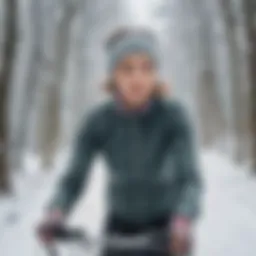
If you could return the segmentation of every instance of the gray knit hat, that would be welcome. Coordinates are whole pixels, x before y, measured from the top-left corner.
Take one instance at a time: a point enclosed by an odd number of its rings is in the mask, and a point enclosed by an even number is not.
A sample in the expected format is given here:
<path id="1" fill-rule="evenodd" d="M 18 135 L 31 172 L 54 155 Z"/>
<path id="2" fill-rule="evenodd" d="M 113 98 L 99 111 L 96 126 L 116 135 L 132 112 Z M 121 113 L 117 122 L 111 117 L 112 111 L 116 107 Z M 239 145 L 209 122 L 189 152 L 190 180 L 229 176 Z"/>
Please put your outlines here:
<path id="1" fill-rule="evenodd" d="M 150 57 L 158 67 L 159 64 L 160 54 L 159 44 L 158 46 L 158 41 L 155 36 L 151 31 L 147 29 L 135 28 L 124 28 L 119 30 L 111 36 L 108 40 L 106 44 L 107 62 L 109 72 L 113 71 L 120 60 L 127 55 L 134 53 L 145 53 L 150 56 Z"/>

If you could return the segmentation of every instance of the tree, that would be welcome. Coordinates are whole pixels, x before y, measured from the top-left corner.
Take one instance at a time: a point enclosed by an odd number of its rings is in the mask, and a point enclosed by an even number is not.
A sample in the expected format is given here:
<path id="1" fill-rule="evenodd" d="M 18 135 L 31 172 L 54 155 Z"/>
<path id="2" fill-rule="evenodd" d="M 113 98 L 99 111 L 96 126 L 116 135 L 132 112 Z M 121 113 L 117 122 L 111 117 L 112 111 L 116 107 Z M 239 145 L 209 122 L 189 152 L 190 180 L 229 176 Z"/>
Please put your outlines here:
<path id="1" fill-rule="evenodd" d="M 24 156 L 28 142 L 28 138 L 30 134 L 30 127 L 32 123 L 33 112 L 35 111 L 36 99 L 36 93 L 39 85 L 38 81 L 42 64 L 42 48 L 43 36 L 41 8 L 42 8 L 40 0 L 33 0 L 28 5 L 30 21 L 32 21 L 30 25 L 31 27 L 31 34 L 30 41 L 28 45 L 29 60 L 28 63 L 28 70 L 24 77 L 25 77 L 25 84 L 23 90 L 23 95 L 21 104 L 18 117 L 19 121 L 17 129 L 15 133 L 15 153 L 13 158 L 15 167 L 22 167 L 22 160 Z"/>
<path id="2" fill-rule="evenodd" d="M 61 113 L 60 109 L 61 105 L 61 87 L 65 78 L 66 67 L 69 54 L 70 33 L 71 27 L 76 11 L 76 4 L 69 0 L 65 0 L 61 9 L 60 18 L 57 23 L 56 31 L 54 41 L 54 58 L 49 63 L 50 67 L 53 71 L 49 84 L 47 84 L 44 90 L 43 115 L 41 116 L 40 129 L 40 147 L 43 167 L 47 169 L 51 168 L 59 145 L 59 141 L 61 132 L 60 127 Z"/>
<path id="3" fill-rule="evenodd" d="M 250 87 L 251 91 L 250 95 L 251 95 L 250 105 L 251 121 L 252 142 L 252 148 L 253 170 L 255 174 L 256 172 L 256 71 L 256 28 L 255 24 L 256 10 L 256 2 L 253 0 L 243 0 L 245 14 L 246 26 L 247 33 L 249 46 L 248 57 L 249 70 L 249 74 L 251 85 Z"/>
<path id="4" fill-rule="evenodd" d="M 248 121 L 246 111 L 246 106 L 248 101 L 248 97 L 245 91 L 246 83 L 245 79 L 242 75 L 242 70 L 243 66 L 241 60 L 241 49 L 237 40 L 238 36 L 238 18 L 234 8 L 235 6 L 234 1 L 230 0 L 220 0 L 220 5 L 225 26 L 227 43 L 228 43 L 228 53 L 230 74 L 232 87 L 231 88 L 232 107 L 233 111 L 232 117 L 233 125 L 233 132 L 235 141 L 234 148 L 233 157 L 236 162 L 240 163 L 246 159 L 247 145 L 246 140 L 246 136 L 248 132 L 247 125 Z"/>
<path id="5" fill-rule="evenodd" d="M 224 114 L 223 109 L 218 93 L 218 85 L 216 79 L 216 71 L 214 65 L 214 58 L 215 50 L 213 44 L 213 25 L 209 1 L 205 1 L 197 0 L 196 2 L 199 13 L 200 24 L 199 27 L 200 56 L 201 62 L 199 82 L 197 92 L 198 109 L 202 138 L 202 143 L 205 147 L 210 146 L 225 133 L 226 126 L 226 122 Z"/>
<path id="6" fill-rule="evenodd" d="M 0 71 L 0 189 L 3 191 L 8 192 L 10 189 L 9 173 L 8 164 L 8 146 L 9 142 L 8 125 L 8 107 L 9 91 L 10 81 L 12 73 L 17 37 L 17 26 L 16 22 L 17 16 L 17 2 L 14 0 L 5 0 L 5 26 L 3 58 L 3 63 L 2 67 Z"/>

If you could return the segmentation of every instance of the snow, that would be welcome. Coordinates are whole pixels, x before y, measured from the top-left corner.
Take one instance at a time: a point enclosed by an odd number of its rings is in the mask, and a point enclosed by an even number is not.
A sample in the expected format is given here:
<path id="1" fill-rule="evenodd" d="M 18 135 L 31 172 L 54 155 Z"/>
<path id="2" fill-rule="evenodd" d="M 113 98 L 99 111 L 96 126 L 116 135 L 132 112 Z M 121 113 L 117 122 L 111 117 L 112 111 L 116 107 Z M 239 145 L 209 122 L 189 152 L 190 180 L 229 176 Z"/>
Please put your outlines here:
<path id="1" fill-rule="evenodd" d="M 202 158 L 203 166 L 203 175 L 205 183 L 205 190 L 204 210 L 198 226 L 197 253 L 198 256 L 217 256 L 254 256 L 256 251 L 256 200 L 253 198 L 256 193 L 256 181 L 252 178 L 248 172 L 235 166 L 224 156 L 213 151 L 203 152 Z M 13 201 L 9 199 L 0 199 L 0 249 L 1 255 L 8 256 L 35 256 L 33 255 L 42 256 L 46 255 L 41 245 L 36 240 L 34 232 L 34 228 L 43 213 L 43 206 L 51 194 L 52 190 L 60 172 L 56 172 L 54 175 L 38 173 L 31 176 L 28 175 L 20 179 L 20 196 Z M 104 220 L 104 211 L 105 207 L 104 203 L 105 175 L 102 161 L 98 160 L 95 164 L 93 173 L 91 177 L 92 181 L 86 197 L 82 196 L 73 215 L 70 220 L 73 225 L 80 225 L 88 229 L 92 234 L 96 235 L 100 233 L 102 221 Z M 5 217 L 10 213 L 16 212 L 19 217 L 16 221 L 7 222 Z M 57 169 L 61 169 L 62 163 Z M 67 254 L 63 250 L 63 256 Z M 71 254 L 75 256 L 80 254 Z"/>
<path id="2" fill-rule="evenodd" d="M 205 204 L 204 205 L 205 210 L 199 226 L 198 243 L 198 255 L 205 255 L 210 256 L 217 255 L 221 256 L 227 255 L 240 256 L 244 255 L 249 256 L 255 255 L 256 247 L 256 202 L 254 198 L 256 191 L 256 181 L 244 170 L 239 169 L 226 159 L 212 152 L 209 152 L 203 156 L 204 168 L 204 175 L 206 186 Z"/>

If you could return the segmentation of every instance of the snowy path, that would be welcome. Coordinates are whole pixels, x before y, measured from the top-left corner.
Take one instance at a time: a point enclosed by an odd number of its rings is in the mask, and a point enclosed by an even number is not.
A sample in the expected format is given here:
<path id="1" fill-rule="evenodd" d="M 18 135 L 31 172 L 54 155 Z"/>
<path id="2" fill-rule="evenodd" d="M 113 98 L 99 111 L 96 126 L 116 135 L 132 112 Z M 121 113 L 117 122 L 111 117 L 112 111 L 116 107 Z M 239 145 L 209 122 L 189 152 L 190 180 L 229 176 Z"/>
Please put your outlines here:
<path id="1" fill-rule="evenodd" d="M 254 256 L 256 252 L 256 201 L 255 197 L 256 193 L 256 180 L 251 177 L 246 173 L 236 169 L 231 163 L 221 157 L 210 153 L 204 156 L 204 170 L 207 192 L 206 194 L 205 211 L 199 227 L 199 242 L 198 255 L 201 256 L 205 255 L 210 256 Z"/>
<path id="2" fill-rule="evenodd" d="M 235 168 L 227 160 L 212 152 L 204 153 L 203 159 L 204 167 L 204 173 L 206 184 L 205 210 L 199 226 L 198 235 L 198 256 L 255 256 L 256 248 L 256 201 L 254 197 L 256 194 L 256 181 Z M 43 184 L 38 190 L 36 194 L 37 200 L 33 197 L 25 204 L 28 206 L 26 214 L 22 214 L 20 221 L 15 225 L 5 228 L 3 235 L 1 229 L 0 244 L 0 254 L 4 256 L 43 256 L 45 255 L 35 240 L 32 231 L 34 226 L 41 214 L 42 205 L 50 194 L 54 179 L 49 178 L 44 180 Z M 95 167 L 96 171 L 94 172 L 93 179 L 98 181 L 93 183 L 86 200 L 82 200 L 72 218 L 72 223 L 81 224 L 87 227 L 95 234 L 99 233 L 100 224 L 104 216 L 104 205 L 101 203 L 104 192 L 104 175 L 102 171 L 102 167 L 99 162 Z"/>

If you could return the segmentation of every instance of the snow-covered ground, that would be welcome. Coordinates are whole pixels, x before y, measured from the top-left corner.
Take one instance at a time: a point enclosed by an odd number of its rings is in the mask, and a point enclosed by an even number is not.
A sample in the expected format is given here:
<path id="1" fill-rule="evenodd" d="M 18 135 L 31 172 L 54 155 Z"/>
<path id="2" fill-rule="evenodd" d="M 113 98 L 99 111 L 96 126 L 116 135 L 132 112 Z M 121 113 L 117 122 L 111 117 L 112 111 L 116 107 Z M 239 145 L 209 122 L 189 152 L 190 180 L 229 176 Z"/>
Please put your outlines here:
<path id="1" fill-rule="evenodd" d="M 256 248 L 256 200 L 254 197 L 256 194 L 256 180 L 251 177 L 244 171 L 237 168 L 229 161 L 224 157 L 214 152 L 204 152 L 202 157 L 203 163 L 203 173 L 206 185 L 205 209 L 199 224 L 198 233 L 198 256 L 255 256 Z M 26 186 L 27 192 L 16 200 L 16 207 L 7 207 L 10 203 L 1 201 L 0 206 L 0 254 L 4 256 L 40 256 L 46 255 L 36 240 L 33 231 L 35 225 L 40 218 L 43 206 L 45 202 L 52 192 L 53 185 L 56 181 L 56 176 L 46 175 L 42 175 L 38 178 L 35 178 L 28 183 L 33 187 Z M 92 179 L 94 181 L 89 189 L 86 199 L 82 197 L 71 219 L 72 224 L 81 225 L 89 229 L 95 235 L 100 232 L 101 224 L 104 218 L 104 184 L 105 176 L 101 162 L 99 160 L 95 165 L 95 169 Z M 5 217 L 8 209 L 15 212 L 19 205 L 19 218 L 12 220 L 7 223 Z"/>
<path id="2" fill-rule="evenodd" d="M 219 155 L 209 151 L 203 158 L 204 168 L 204 174 L 206 185 L 205 210 L 199 226 L 198 253 L 199 256 L 205 255 L 210 256 L 218 255 L 219 256 L 253 256 L 256 252 L 256 201 L 255 197 L 256 193 L 256 180 L 247 172 L 236 167 L 226 159 Z"/>

